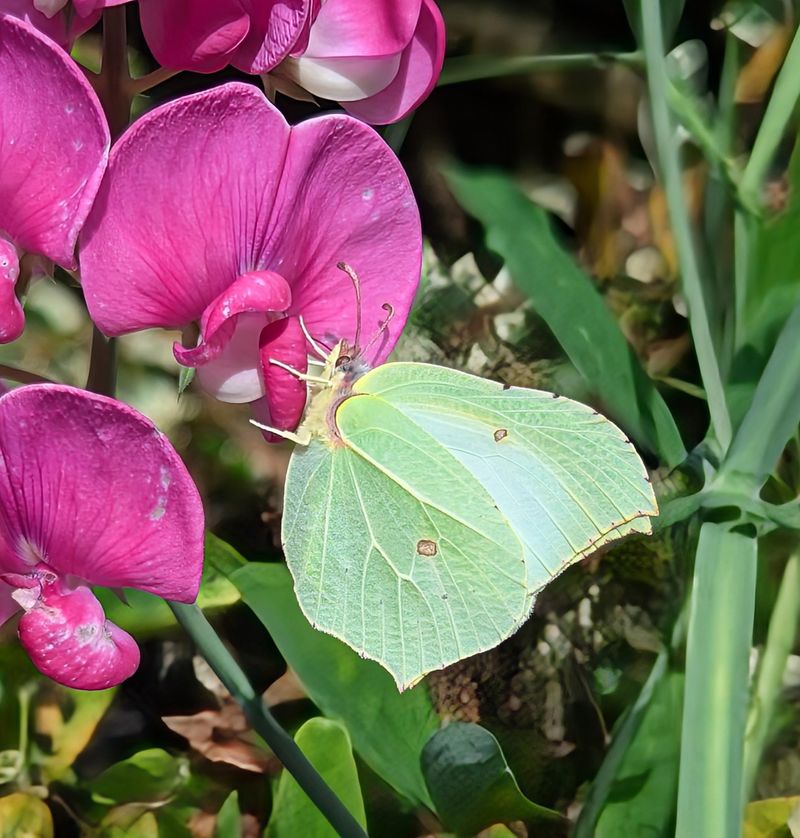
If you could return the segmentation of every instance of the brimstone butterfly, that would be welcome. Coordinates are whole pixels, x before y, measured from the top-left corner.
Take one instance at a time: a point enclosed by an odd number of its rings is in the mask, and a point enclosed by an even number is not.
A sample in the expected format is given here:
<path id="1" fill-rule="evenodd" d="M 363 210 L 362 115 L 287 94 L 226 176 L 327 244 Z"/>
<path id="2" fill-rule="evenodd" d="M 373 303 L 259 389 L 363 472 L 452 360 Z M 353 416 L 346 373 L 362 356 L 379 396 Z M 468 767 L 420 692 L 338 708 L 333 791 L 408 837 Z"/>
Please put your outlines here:
<path id="1" fill-rule="evenodd" d="M 617 427 L 590 407 L 551 393 L 503 385 L 451 369 L 422 363 L 392 362 L 368 370 L 358 350 L 341 343 L 329 354 L 321 377 L 304 376 L 312 382 L 312 399 L 298 434 L 280 433 L 302 444 L 293 451 L 286 479 L 282 540 L 300 606 L 311 623 L 388 669 L 401 690 L 417 682 L 424 674 L 493 647 L 512 634 L 529 616 L 537 593 L 559 572 L 600 546 L 628 534 L 650 532 L 649 517 L 659 513 L 646 470 L 631 443 Z"/>

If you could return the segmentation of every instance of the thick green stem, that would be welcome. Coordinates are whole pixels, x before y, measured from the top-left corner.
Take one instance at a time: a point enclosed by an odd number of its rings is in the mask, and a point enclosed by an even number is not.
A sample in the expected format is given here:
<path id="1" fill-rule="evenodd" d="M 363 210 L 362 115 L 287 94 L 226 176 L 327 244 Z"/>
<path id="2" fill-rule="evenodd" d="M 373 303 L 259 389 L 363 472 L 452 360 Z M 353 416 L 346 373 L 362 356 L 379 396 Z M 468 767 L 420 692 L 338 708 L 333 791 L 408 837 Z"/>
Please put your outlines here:
<path id="1" fill-rule="evenodd" d="M 682 174 L 672 117 L 668 105 L 669 82 L 665 66 L 660 3 L 651 0 L 642 4 L 642 25 L 647 75 L 658 156 L 668 204 L 670 220 L 676 245 L 684 292 L 689 310 L 691 331 L 705 391 L 707 395 L 713 432 L 723 452 L 730 443 L 732 431 L 722 380 L 710 329 L 707 309 L 687 204 L 683 189 Z"/>
<path id="2" fill-rule="evenodd" d="M 197 606 L 174 603 L 170 603 L 170 607 L 181 625 L 190 636 L 205 659 L 234 698 L 241 706 L 254 730 L 261 736 L 335 830 L 345 838 L 366 838 L 366 833 L 314 768 L 293 740 L 280 726 L 269 712 L 260 696 L 256 694 L 248 679 Z"/>
<path id="3" fill-rule="evenodd" d="M 498 77 L 544 72 L 555 72 L 585 69 L 606 69 L 616 64 L 621 64 L 639 68 L 642 62 L 641 52 L 630 53 L 583 53 L 559 55 L 502 57 L 486 56 L 469 56 L 452 58 L 446 61 L 438 81 L 438 86 Z"/>
<path id="4" fill-rule="evenodd" d="M 755 534 L 723 524 L 707 522 L 702 524 L 696 556 L 687 647 L 686 678 L 682 731 L 676 838 L 736 838 L 741 832 L 743 800 L 742 792 L 743 746 L 747 708 L 749 665 L 755 596 L 757 547 Z"/>
<path id="5" fill-rule="evenodd" d="M 770 100 L 759 129 L 752 151 L 741 178 L 740 191 L 757 201 L 758 194 L 780 141 L 793 114 L 800 94 L 800 29 L 798 29 L 776 80 Z"/>
<path id="6" fill-rule="evenodd" d="M 763 752 L 767 744 L 776 705 L 781 691 L 787 660 L 794 646 L 800 624 L 800 549 L 791 555 L 786 566 L 777 598 L 771 617 L 748 718 L 744 765 L 744 792 L 747 797 L 753 789 Z"/>

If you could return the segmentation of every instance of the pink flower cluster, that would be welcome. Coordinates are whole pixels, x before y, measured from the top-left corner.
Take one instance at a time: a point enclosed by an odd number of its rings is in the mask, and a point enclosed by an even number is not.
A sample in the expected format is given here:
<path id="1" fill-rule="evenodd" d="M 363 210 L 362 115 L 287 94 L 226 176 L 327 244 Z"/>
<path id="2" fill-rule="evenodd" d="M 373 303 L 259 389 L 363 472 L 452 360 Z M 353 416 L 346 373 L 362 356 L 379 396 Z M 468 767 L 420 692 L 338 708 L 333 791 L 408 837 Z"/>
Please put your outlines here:
<path id="1" fill-rule="evenodd" d="M 249 74 L 269 74 L 267 84 L 289 95 L 301 98 L 319 97 L 340 102 L 348 112 L 372 124 L 385 124 L 401 120 L 427 97 L 438 79 L 444 56 L 444 22 L 434 0 L 139 0 L 142 31 L 157 62 L 170 69 L 210 73 L 231 65 Z M 64 47 L 97 22 L 102 8 L 129 2 L 119 0 L 0 0 L 0 11 L 24 18 Z"/>
<path id="2" fill-rule="evenodd" d="M 155 327 L 196 332 L 193 345 L 174 344 L 177 362 L 196 369 L 200 387 L 224 402 L 250 403 L 257 417 L 276 429 L 295 429 L 306 405 L 306 387 L 285 368 L 305 371 L 314 342 L 331 348 L 338 340 L 356 341 L 357 315 L 352 280 L 336 265 L 345 262 L 359 274 L 364 329 L 377 329 L 389 304 L 395 313 L 367 360 L 376 364 L 385 360 L 403 328 L 418 284 L 422 249 L 418 211 L 406 175 L 392 152 L 367 124 L 346 114 L 320 116 L 293 127 L 255 86 L 234 82 L 160 106 L 138 120 L 111 149 L 105 115 L 87 78 L 60 47 L 97 19 L 103 0 L 1 0 L 0 29 L 0 343 L 17 339 L 25 328 L 22 301 L 28 282 L 51 271 L 54 263 L 79 274 L 92 321 L 109 337 Z M 39 670 L 65 685 L 92 690 L 117 684 L 136 670 L 140 655 L 134 639 L 107 620 L 91 586 L 132 587 L 182 602 L 194 602 L 201 580 L 204 521 L 201 498 L 176 452 L 150 421 L 122 403 L 62 385 L 33 385 L 0 394 L 0 625 L 18 612 L 20 640 Z M 414 107 L 430 87 L 441 62 L 442 21 L 432 1 L 369 3 L 353 0 L 245 0 L 210 2 L 141 0 L 142 23 L 154 52 L 166 63 L 208 71 L 230 63 L 253 72 L 275 71 L 279 80 L 346 102 L 348 109 L 370 121 Z"/>

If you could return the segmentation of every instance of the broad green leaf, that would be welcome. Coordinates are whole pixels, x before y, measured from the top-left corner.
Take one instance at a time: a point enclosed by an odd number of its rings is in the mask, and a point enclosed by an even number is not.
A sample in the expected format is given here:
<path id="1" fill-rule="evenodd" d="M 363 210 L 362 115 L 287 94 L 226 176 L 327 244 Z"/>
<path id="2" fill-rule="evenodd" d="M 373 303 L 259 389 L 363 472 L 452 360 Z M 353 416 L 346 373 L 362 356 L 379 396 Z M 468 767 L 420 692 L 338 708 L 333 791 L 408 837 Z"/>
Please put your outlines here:
<path id="1" fill-rule="evenodd" d="M 338 722 L 316 716 L 303 724 L 295 736 L 296 743 L 317 771 L 362 827 L 366 827 L 366 818 L 357 770 L 346 728 Z M 280 778 L 268 826 L 264 834 L 266 838 L 336 838 L 337 833 L 307 796 L 290 773 L 284 770 Z"/>
<path id="2" fill-rule="evenodd" d="M 546 322 L 572 362 L 603 402 L 610 413 L 642 447 L 656 454 L 672 467 L 682 462 L 686 453 L 673 417 L 652 381 L 647 377 L 603 300 L 591 281 L 557 241 L 545 211 L 528 200 L 510 178 L 502 173 L 449 168 L 446 173 L 450 186 L 461 205 L 486 227 L 487 245 L 503 257 L 515 283 L 531 300 L 537 312 Z"/>
<path id="3" fill-rule="evenodd" d="M 564 821 L 558 813 L 534 803 L 523 795 L 495 737 L 487 729 L 475 724 L 453 722 L 433 735 L 426 745 L 422 755 L 423 772 L 437 813 L 445 825 L 459 834 L 472 835 L 493 824 L 518 820 L 537 822 L 546 821 L 557 823 Z"/>
<path id="4" fill-rule="evenodd" d="M 238 801 L 238 791 L 233 791 L 226 799 L 219 811 L 215 828 L 214 838 L 240 838 L 242 833 L 241 816 Z"/>
<path id="5" fill-rule="evenodd" d="M 165 799 L 184 783 L 188 776 L 185 761 L 173 757 L 162 749 L 154 748 L 139 752 L 130 758 L 112 765 L 87 785 L 97 800 L 116 803 L 149 802 Z"/>
<path id="6" fill-rule="evenodd" d="M 745 808 L 742 838 L 793 838 L 798 834 L 797 823 L 793 823 L 794 829 L 790 829 L 790 823 L 800 810 L 800 796 L 791 797 L 773 798 L 750 802 Z"/>
<path id="7" fill-rule="evenodd" d="M 427 739 L 439 726 L 425 685 L 399 694 L 390 675 L 375 663 L 363 659 L 337 639 L 313 630 L 299 609 L 288 571 L 283 565 L 251 563 L 235 571 L 230 578 L 240 591 L 244 601 L 262 621 L 283 656 L 295 672 L 311 698 L 324 714 L 345 723 L 357 753 L 374 771 L 412 802 L 431 806 L 419 763 L 420 754 Z"/>
<path id="8" fill-rule="evenodd" d="M 659 682 L 638 729 L 622 760 L 593 834 L 598 838 L 616 838 L 621 835 L 646 835 L 654 837 L 674 835 L 674 815 L 677 790 L 683 681 L 683 675 L 672 673 Z"/>
<path id="9" fill-rule="evenodd" d="M 41 799 L 32 795 L 20 793 L 14 793 L 0 798 L 0 838 L 53 838 L 54 830 L 52 818 L 49 808 Z"/>
<path id="10" fill-rule="evenodd" d="M 395 363 L 382 365 L 358 379 L 336 411 L 337 445 L 318 440 L 293 453 L 287 476 L 283 530 L 284 547 L 300 605 L 312 625 L 344 640 L 361 654 L 377 661 L 390 671 L 402 690 L 427 673 L 499 644 L 529 616 L 535 594 L 567 566 L 602 545 L 631 532 L 650 532 L 649 516 L 657 514 L 653 491 L 638 455 L 619 429 L 588 407 L 550 393 L 508 387 L 456 371 L 425 364 Z"/>

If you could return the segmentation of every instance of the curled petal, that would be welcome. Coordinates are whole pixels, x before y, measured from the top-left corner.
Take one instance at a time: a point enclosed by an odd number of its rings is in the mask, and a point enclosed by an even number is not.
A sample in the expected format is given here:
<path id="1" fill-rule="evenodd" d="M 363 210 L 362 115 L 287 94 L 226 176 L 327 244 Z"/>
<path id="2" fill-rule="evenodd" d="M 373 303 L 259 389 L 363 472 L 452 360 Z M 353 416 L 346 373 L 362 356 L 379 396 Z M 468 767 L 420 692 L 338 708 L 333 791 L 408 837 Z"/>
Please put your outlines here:
<path id="1" fill-rule="evenodd" d="M 298 318 L 288 317 L 271 323 L 263 329 L 260 336 L 259 349 L 271 427 L 293 430 L 299 423 L 306 403 L 307 387 L 297 376 L 272 362 L 276 360 L 304 374 L 308 370 L 307 343 Z"/>
<path id="2" fill-rule="evenodd" d="M 74 252 L 77 237 L 94 199 L 106 165 L 109 143 L 108 128 L 97 98 L 80 70 L 65 53 L 27 24 L 8 15 L 0 15 L 0 230 L 22 250 L 44 255 L 66 268 L 75 267 Z"/>
<path id="3" fill-rule="evenodd" d="M 395 122 L 403 118 L 425 100 L 435 86 L 442 69 L 445 49 L 445 27 L 439 8 L 433 0 L 423 0 L 417 27 L 413 38 L 402 54 L 399 68 L 392 82 L 382 90 L 374 95 L 356 102 L 347 102 L 343 105 L 349 113 L 371 124 L 377 125 Z"/>
<path id="4" fill-rule="evenodd" d="M 137 645 L 130 635 L 106 619 L 101 605 L 88 588 L 82 585 L 70 591 L 57 580 L 38 589 L 20 588 L 13 594 L 25 612 L 20 620 L 19 629 L 20 641 L 33 662 L 42 673 L 59 683 L 72 688 L 90 690 L 104 689 L 118 684 L 133 674 L 139 666 L 140 654 Z"/>
<path id="5" fill-rule="evenodd" d="M 237 50 L 231 63 L 244 72 L 255 74 L 269 71 L 284 59 L 294 47 L 307 19 L 311 0 L 250 0 L 251 16 L 251 25 L 247 36 Z"/>
<path id="6" fill-rule="evenodd" d="M 346 58 L 317 58 L 305 56 L 286 59 L 281 68 L 290 80 L 313 95 L 340 102 L 345 102 L 363 99 L 378 93 L 390 85 L 397 74 L 401 63 L 401 54 L 387 56 Z"/>
<path id="7" fill-rule="evenodd" d="M 176 344 L 173 350 L 177 361 L 185 366 L 196 367 L 216 358 L 221 353 L 233 334 L 237 317 L 241 314 L 259 312 L 284 312 L 291 303 L 291 288 L 280 275 L 270 271 L 259 271 L 245 274 L 239 277 L 215 300 L 204 311 L 201 322 L 201 341 L 196 347 L 188 349 Z"/>
<path id="8" fill-rule="evenodd" d="M 74 576 L 96 586 L 137 588 L 173 600 L 191 602 L 196 598 L 202 569 L 204 517 L 198 491 L 173 447 L 151 422 L 127 406 L 107 398 L 60 385 L 32 385 L 13 390 L 0 398 L 0 551 L 1 571 L 20 573 L 42 561 L 59 576 Z"/>
<path id="9" fill-rule="evenodd" d="M 114 146 L 107 175 L 81 239 L 81 277 L 91 317 L 106 335 L 115 335 L 156 326 L 176 328 L 201 318 L 205 308 L 244 272 L 272 267 L 263 263 L 261 255 L 289 139 L 289 128 L 281 115 L 254 86 L 231 83 L 160 106 L 137 121 Z"/>
<path id="10" fill-rule="evenodd" d="M 19 273 L 19 262 L 16 249 L 10 242 L 0 238 L 0 344 L 10 342 L 17 339 L 24 329 L 24 315 L 22 307 L 16 295 L 15 288 Z"/>

